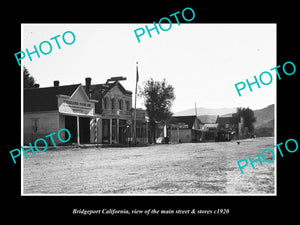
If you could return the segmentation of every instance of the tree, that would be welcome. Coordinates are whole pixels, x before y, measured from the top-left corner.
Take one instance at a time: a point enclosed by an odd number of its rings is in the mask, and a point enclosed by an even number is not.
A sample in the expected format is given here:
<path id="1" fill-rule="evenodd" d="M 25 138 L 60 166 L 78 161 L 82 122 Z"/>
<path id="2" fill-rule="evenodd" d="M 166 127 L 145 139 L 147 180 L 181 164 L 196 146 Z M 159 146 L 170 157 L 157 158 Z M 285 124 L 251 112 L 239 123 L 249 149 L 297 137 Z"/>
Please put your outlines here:
<path id="1" fill-rule="evenodd" d="M 239 108 L 241 107 L 237 108 L 237 115 L 239 118 L 243 117 L 244 119 L 244 128 L 247 128 L 244 130 L 248 130 L 249 133 L 252 134 L 254 133 L 254 122 L 256 122 L 256 116 L 255 118 L 253 110 L 248 107 L 246 108 Z"/>
<path id="2" fill-rule="evenodd" d="M 24 88 L 35 88 L 39 87 L 39 84 L 35 83 L 36 82 L 33 76 L 31 76 L 27 68 L 24 65 L 23 70 L 23 74 Z"/>
<path id="3" fill-rule="evenodd" d="M 164 78 L 162 82 L 158 81 L 155 81 L 151 78 L 144 83 L 144 87 L 139 91 L 139 95 L 144 98 L 144 104 L 148 113 L 150 124 L 151 136 L 155 144 L 155 139 L 156 123 L 162 122 L 165 124 L 167 123 L 168 119 L 170 119 L 172 115 L 171 109 L 174 99 L 175 101 L 174 87 L 166 82 Z"/>

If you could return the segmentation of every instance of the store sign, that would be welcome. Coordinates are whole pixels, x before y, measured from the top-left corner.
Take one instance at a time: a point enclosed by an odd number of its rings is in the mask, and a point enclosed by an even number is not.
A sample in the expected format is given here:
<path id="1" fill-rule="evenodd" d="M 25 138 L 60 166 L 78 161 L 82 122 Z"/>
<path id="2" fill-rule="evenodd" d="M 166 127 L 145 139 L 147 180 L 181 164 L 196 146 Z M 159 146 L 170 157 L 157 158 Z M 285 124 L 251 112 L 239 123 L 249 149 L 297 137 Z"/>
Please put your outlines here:
<path id="1" fill-rule="evenodd" d="M 93 115 L 94 113 L 94 103 L 87 102 L 83 102 L 71 100 L 65 99 L 61 99 L 61 103 L 59 106 L 59 112 L 63 113 L 76 114 Z"/>
<path id="2" fill-rule="evenodd" d="M 188 128 L 188 124 L 178 124 L 178 126 L 177 124 L 178 128 L 182 128 L 183 129 Z"/>
<path id="3" fill-rule="evenodd" d="M 188 124 L 182 123 L 179 123 L 175 124 L 171 124 L 171 127 L 175 128 L 184 129 L 188 128 Z"/>

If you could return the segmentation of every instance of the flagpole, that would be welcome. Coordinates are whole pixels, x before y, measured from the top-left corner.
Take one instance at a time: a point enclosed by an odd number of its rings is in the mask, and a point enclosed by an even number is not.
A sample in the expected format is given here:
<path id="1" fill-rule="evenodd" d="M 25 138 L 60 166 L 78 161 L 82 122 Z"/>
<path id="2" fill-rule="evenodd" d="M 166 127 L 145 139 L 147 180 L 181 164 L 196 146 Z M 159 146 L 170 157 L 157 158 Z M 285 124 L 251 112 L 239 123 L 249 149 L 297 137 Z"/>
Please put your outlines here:
<path id="1" fill-rule="evenodd" d="M 136 105 L 137 91 L 138 75 L 138 62 L 136 62 L 136 79 L 135 94 L 135 99 L 134 114 L 134 143 L 136 146 L 137 141 L 136 143 Z"/>

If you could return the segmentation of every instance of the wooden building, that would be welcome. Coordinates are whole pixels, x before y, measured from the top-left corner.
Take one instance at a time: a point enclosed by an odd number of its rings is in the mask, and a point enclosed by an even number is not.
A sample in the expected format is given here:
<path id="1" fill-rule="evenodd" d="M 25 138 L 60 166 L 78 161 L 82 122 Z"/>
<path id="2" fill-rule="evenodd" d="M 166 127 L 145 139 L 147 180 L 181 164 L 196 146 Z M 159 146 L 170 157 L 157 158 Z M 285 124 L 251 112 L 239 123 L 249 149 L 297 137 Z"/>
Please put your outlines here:
<path id="1" fill-rule="evenodd" d="M 243 118 L 239 119 L 236 114 L 232 114 L 231 116 L 217 116 L 215 123 L 212 123 L 200 124 L 201 138 L 201 142 L 225 141 L 229 141 L 238 139 L 242 138 L 242 134 L 241 130 L 243 126 Z"/>
<path id="2" fill-rule="evenodd" d="M 54 87 L 24 89 L 24 143 L 34 142 L 39 136 L 43 138 L 50 133 L 56 132 L 62 128 L 67 128 L 71 133 L 71 139 L 68 143 L 87 144 L 85 143 L 104 144 L 126 144 L 132 141 L 133 125 L 132 92 L 127 90 L 121 85 L 120 81 L 127 78 L 122 77 L 112 77 L 103 84 L 91 85 L 91 78 L 86 78 L 86 82 L 84 86 L 80 84 L 60 86 L 58 81 L 54 81 Z M 147 123 L 145 110 L 137 109 L 137 120 L 138 140 L 141 144 L 147 142 Z M 48 144 L 52 144 L 49 137 Z"/>
<path id="3" fill-rule="evenodd" d="M 200 125 L 201 121 L 196 117 L 198 116 L 176 116 L 172 118 L 172 121 L 168 127 L 169 127 L 168 132 L 168 136 L 169 138 L 171 143 L 178 143 L 195 142 L 199 142 L 201 133 L 200 130 Z"/>
<path id="4" fill-rule="evenodd" d="M 237 139 L 239 139 L 241 131 L 240 132 L 241 122 L 240 124 L 241 121 L 237 116 L 236 114 L 231 114 L 233 115 L 224 117 L 226 116 L 219 117 L 218 115 L 216 122 L 218 125 L 217 140 L 220 141 L 229 141 Z"/>
<path id="5" fill-rule="evenodd" d="M 201 134 L 200 141 L 203 142 L 210 142 L 217 141 L 218 125 L 219 124 L 213 123 L 204 123 L 206 124 L 201 124 L 200 127 Z"/>

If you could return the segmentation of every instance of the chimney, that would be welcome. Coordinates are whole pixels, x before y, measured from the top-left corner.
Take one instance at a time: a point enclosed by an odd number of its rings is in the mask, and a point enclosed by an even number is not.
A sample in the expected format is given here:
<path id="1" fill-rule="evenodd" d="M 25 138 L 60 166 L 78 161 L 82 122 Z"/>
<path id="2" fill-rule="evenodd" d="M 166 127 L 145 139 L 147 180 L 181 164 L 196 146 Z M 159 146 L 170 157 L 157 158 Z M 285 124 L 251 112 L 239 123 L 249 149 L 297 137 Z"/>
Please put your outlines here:
<path id="1" fill-rule="evenodd" d="M 91 97 L 90 94 L 91 83 L 91 79 L 92 78 L 89 77 L 85 78 L 86 83 L 85 90 L 88 96 Z"/>
<path id="2" fill-rule="evenodd" d="M 59 82 L 60 81 L 56 80 L 52 83 L 54 83 L 54 87 L 58 87 L 59 86 Z"/>

